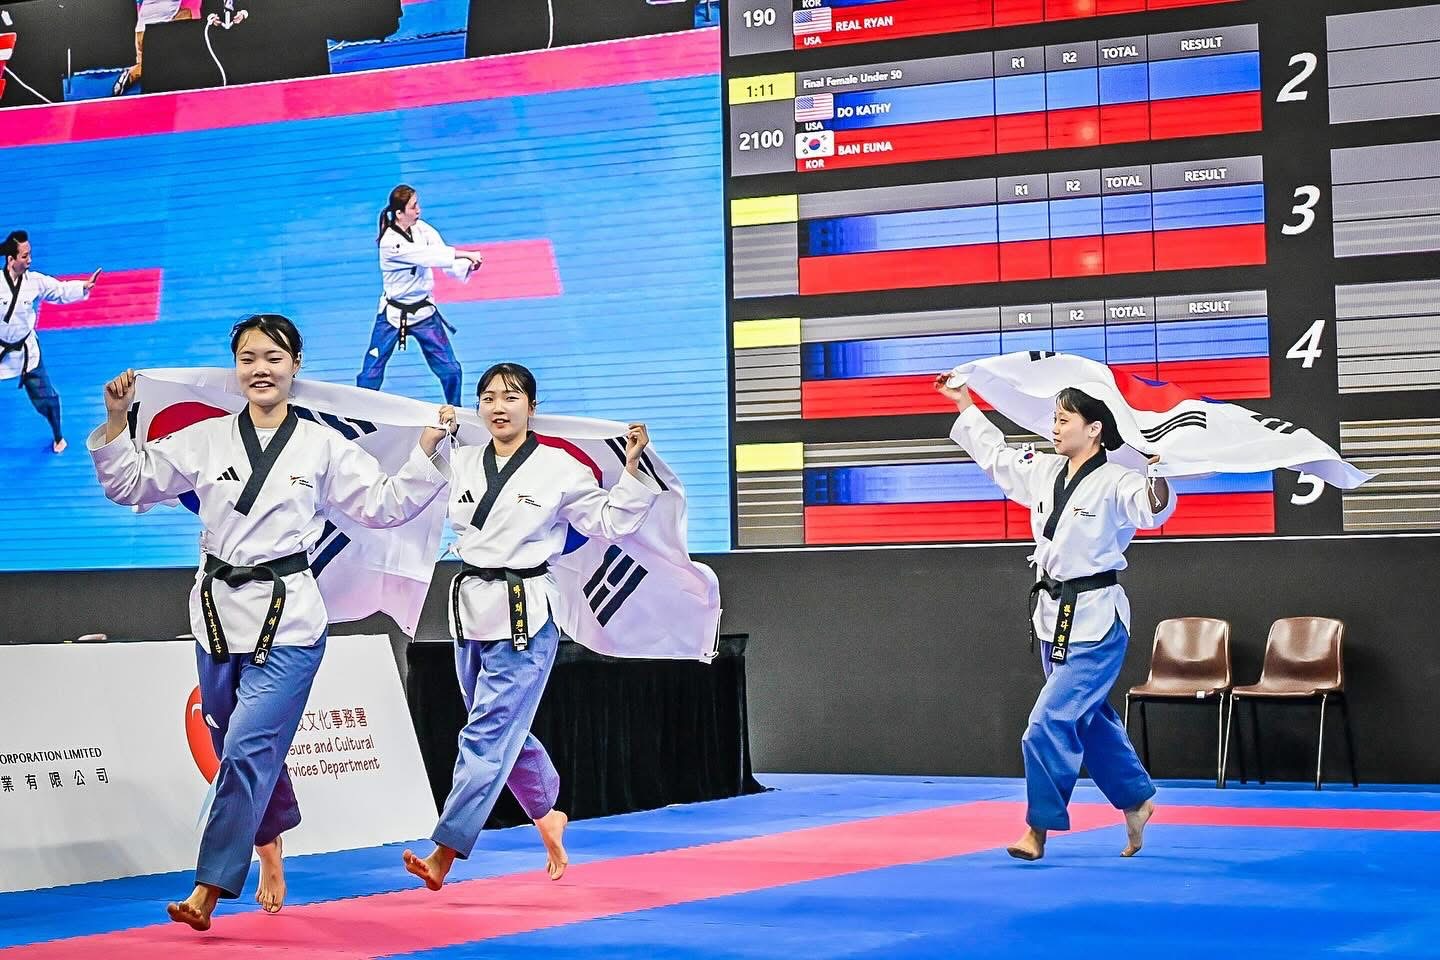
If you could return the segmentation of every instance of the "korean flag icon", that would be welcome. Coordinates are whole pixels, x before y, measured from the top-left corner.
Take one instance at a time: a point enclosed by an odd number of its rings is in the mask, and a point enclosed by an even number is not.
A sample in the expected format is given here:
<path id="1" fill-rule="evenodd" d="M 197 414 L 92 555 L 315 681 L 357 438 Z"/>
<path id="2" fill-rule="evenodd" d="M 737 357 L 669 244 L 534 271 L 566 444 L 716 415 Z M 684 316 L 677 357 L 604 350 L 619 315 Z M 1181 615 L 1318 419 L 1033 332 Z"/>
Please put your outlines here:
<path id="1" fill-rule="evenodd" d="M 816 131 L 799 134 L 796 140 L 796 159 L 827 157 L 833 156 L 835 151 L 834 131 Z"/>

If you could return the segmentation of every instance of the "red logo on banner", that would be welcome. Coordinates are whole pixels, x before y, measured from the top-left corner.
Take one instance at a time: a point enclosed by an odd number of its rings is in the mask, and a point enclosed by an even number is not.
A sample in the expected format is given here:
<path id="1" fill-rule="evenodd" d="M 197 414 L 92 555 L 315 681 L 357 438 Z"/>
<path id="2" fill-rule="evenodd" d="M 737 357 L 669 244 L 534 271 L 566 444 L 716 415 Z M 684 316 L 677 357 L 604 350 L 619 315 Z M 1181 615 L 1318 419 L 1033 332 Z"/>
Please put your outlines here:
<path id="1" fill-rule="evenodd" d="M 198 686 L 191 692 L 186 706 L 185 725 L 188 744 L 193 758 L 200 772 L 208 782 L 213 782 L 218 772 L 219 760 L 216 754 L 211 735 L 211 730 L 205 719 L 200 690 Z"/>

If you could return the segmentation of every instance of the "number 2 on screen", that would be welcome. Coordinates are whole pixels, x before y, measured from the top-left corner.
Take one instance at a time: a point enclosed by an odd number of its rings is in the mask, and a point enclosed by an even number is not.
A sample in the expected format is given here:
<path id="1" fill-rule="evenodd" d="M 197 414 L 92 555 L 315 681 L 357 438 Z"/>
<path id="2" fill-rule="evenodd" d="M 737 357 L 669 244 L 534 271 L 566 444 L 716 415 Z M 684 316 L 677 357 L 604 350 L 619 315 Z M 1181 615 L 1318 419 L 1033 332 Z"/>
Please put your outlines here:
<path id="1" fill-rule="evenodd" d="M 1313 73 L 1318 65 L 1318 59 L 1315 54 L 1308 52 L 1303 52 L 1296 55 L 1289 60 L 1289 66 L 1301 65 L 1300 71 L 1289 81 L 1282 88 L 1277 97 L 1277 102 L 1287 102 L 1304 101 L 1308 99 L 1308 91 L 1298 89 Z"/>

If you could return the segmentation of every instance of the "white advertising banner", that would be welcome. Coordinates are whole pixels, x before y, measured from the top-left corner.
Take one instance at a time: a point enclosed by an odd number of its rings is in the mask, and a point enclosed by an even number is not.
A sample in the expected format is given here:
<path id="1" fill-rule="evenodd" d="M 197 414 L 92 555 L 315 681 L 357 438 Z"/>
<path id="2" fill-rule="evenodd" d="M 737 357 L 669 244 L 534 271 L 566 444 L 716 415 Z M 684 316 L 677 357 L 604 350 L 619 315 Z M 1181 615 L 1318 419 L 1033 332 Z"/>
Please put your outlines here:
<path id="1" fill-rule="evenodd" d="M 218 763 L 200 710 L 193 640 L 117 644 L 0 646 L 0 893 L 193 868 Z M 284 837 L 287 856 L 364 847 L 427 836 L 435 823 L 435 809 L 388 639 L 383 636 L 332 636 L 287 761 L 304 822 Z"/>

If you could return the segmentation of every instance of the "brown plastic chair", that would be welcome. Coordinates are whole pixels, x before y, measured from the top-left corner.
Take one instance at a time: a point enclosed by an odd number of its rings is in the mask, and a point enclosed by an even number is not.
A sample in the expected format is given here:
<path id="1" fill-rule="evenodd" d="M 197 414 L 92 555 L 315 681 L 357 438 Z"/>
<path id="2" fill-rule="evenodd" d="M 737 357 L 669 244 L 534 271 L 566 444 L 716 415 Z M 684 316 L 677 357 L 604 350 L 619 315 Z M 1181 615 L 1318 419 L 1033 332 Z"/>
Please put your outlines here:
<path id="1" fill-rule="evenodd" d="M 1224 786 L 1224 707 L 1232 682 L 1229 646 L 1230 624 L 1225 620 L 1203 617 L 1183 617 L 1163 620 L 1156 626 L 1149 676 L 1145 682 L 1130 689 L 1126 694 L 1124 723 L 1127 731 L 1131 702 L 1140 705 L 1143 762 L 1148 771 L 1151 767 L 1146 702 L 1159 701 L 1207 704 L 1214 701 L 1217 706 L 1217 787 Z"/>
<path id="2" fill-rule="evenodd" d="M 1222 768 L 1228 763 L 1228 748 L 1235 700 L 1250 701 L 1252 729 L 1259 783 L 1264 783 L 1263 751 L 1258 718 L 1258 703 L 1262 700 L 1278 703 L 1320 703 L 1316 766 L 1315 790 L 1321 789 L 1326 707 L 1330 700 L 1336 701 L 1341 711 L 1352 785 L 1359 787 L 1354 747 L 1345 695 L 1343 648 L 1344 622 L 1322 617 L 1293 617 L 1274 621 L 1267 640 L 1260 680 L 1252 685 L 1234 687 L 1226 722 L 1226 756 Z M 1245 780 L 1243 755 L 1241 759 L 1241 779 Z"/>

